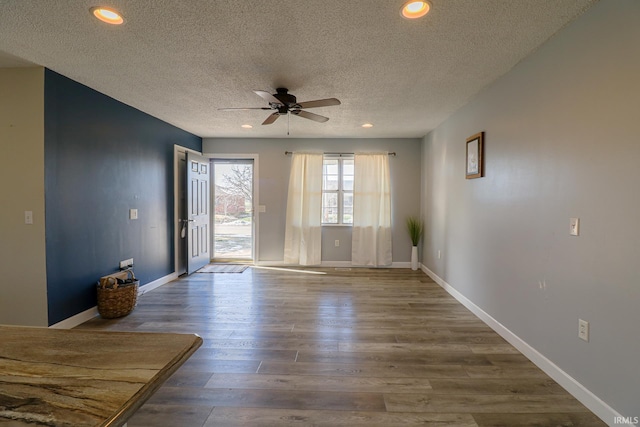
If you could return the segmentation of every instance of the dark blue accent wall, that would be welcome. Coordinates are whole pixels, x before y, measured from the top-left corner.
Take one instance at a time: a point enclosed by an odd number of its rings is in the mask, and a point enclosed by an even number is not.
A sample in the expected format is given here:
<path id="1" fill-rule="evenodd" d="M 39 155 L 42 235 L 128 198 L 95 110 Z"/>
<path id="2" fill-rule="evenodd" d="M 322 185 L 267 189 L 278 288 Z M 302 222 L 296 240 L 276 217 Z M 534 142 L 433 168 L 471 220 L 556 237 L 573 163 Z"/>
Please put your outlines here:
<path id="1" fill-rule="evenodd" d="M 99 277 L 116 271 L 120 260 L 134 258 L 136 275 L 143 285 L 174 272 L 174 144 L 201 151 L 202 139 L 47 69 L 45 75 L 45 179 L 48 312 L 50 325 L 96 306 L 95 285 Z M 139 220 L 129 220 L 129 208 L 138 209 Z"/>

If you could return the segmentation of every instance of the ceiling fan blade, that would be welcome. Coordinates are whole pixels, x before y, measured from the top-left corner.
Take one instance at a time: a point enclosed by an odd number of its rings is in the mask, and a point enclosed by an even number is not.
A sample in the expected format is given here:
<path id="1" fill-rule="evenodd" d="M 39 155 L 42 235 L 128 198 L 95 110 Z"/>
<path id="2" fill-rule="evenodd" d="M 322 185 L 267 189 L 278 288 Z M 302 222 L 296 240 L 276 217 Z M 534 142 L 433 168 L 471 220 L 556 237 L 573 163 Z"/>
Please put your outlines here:
<path id="1" fill-rule="evenodd" d="M 259 90 L 254 90 L 254 94 L 255 93 L 266 101 L 271 104 L 277 104 L 282 105 L 283 103 L 274 96 L 268 92 Z"/>
<path id="2" fill-rule="evenodd" d="M 237 108 L 218 108 L 219 111 L 236 111 L 255 110 L 272 110 L 272 108 L 268 107 L 241 107 Z"/>
<path id="3" fill-rule="evenodd" d="M 329 98 L 327 99 L 323 99 L 303 102 L 296 104 L 302 108 L 312 108 L 329 106 L 340 105 L 341 103 L 338 99 L 334 98 Z"/>
<path id="4" fill-rule="evenodd" d="M 267 117 L 267 118 L 262 124 L 262 125 L 266 125 L 271 124 L 276 121 L 279 117 L 280 116 L 278 112 L 275 112 Z"/>
<path id="5" fill-rule="evenodd" d="M 295 110 L 290 112 L 292 113 L 292 114 L 321 123 L 325 122 L 329 120 L 329 118 L 327 117 L 301 110 Z"/>

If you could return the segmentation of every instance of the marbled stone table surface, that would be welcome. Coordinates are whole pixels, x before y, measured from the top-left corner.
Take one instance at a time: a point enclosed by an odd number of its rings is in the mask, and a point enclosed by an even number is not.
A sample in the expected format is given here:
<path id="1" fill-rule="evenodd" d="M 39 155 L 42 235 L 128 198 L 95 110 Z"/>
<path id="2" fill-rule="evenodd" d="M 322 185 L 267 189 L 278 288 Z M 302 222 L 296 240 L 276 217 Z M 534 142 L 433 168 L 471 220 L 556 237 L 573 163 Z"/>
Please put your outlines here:
<path id="1" fill-rule="evenodd" d="M 159 333 L 134 333 L 0 326 L 0 425 L 21 426 L 110 426 L 121 426 L 151 395 L 155 390 L 193 354 L 203 342 L 198 335 Z"/>

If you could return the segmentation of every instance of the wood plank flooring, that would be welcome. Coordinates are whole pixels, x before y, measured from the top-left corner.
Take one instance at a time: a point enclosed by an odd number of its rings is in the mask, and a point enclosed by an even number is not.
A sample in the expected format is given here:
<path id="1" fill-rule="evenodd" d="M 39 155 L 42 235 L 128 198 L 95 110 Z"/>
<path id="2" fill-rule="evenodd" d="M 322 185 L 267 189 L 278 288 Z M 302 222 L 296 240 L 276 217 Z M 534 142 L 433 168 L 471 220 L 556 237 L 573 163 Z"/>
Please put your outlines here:
<path id="1" fill-rule="evenodd" d="M 247 426 L 454 426 L 458 427 L 517 426 L 601 426 L 605 424 L 475 316 L 421 272 L 401 269 L 293 269 L 251 268 L 240 274 L 193 274 L 142 295 L 135 310 L 125 318 L 110 320 L 96 318 L 78 327 L 82 328 L 133 331 L 183 332 L 198 333 L 205 343 L 129 421 L 128 426 L 176 427 Z"/>

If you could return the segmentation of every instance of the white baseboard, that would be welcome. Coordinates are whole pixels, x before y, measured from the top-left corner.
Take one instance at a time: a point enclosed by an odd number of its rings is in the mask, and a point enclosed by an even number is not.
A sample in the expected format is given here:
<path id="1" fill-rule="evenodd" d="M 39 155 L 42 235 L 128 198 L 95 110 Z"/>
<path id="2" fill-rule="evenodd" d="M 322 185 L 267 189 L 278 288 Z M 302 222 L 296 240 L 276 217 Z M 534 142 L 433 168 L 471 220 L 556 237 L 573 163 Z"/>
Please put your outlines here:
<path id="1" fill-rule="evenodd" d="M 322 261 L 320 266 L 322 267 L 333 268 L 349 268 L 353 267 L 351 261 Z"/>
<path id="2" fill-rule="evenodd" d="M 254 265 L 258 266 L 273 267 L 284 267 L 286 266 L 283 261 L 254 261 Z"/>
<path id="3" fill-rule="evenodd" d="M 547 374 L 596 415 L 609 425 L 613 426 L 616 419 L 622 419 L 621 415 L 589 390 L 535 349 L 479 307 L 432 271 L 422 264 L 420 264 L 421 269 L 439 285 L 507 341 Z M 634 427 L 634 424 L 615 423 L 616 426 L 625 426 Z"/>
<path id="4" fill-rule="evenodd" d="M 352 264 L 351 261 L 323 261 L 320 266 L 325 267 L 333 268 L 331 267 L 342 268 L 348 267 L 351 268 L 379 268 L 383 269 L 396 268 L 411 268 L 411 262 L 394 262 L 389 266 L 382 266 L 378 267 L 368 266 L 357 266 Z"/>
<path id="5" fill-rule="evenodd" d="M 50 326 L 48 328 L 59 329 L 71 329 L 99 315 L 96 305 L 93 307 L 57 323 Z M 157 288 L 176 279 L 179 275 L 176 273 L 172 273 L 172 274 L 165 276 L 147 284 L 139 287 L 138 292 L 138 296 Z"/>
<path id="6" fill-rule="evenodd" d="M 405 268 L 410 269 L 411 267 L 411 263 L 410 261 L 408 262 L 393 262 L 391 267 L 389 268 Z"/>
<path id="7" fill-rule="evenodd" d="M 59 322 L 48 327 L 50 328 L 57 329 L 70 329 L 83 323 L 99 315 L 98 314 L 97 306 L 93 307 L 75 315 Z"/>
<path id="8" fill-rule="evenodd" d="M 322 261 L 318 267 L 337 268 L 377 268 L 375 267 L 361 266 L 356 266 L 352 265 L 351 261 Z M 257 266 L 282 267 L 300 267 L 300 265 L 290 264 L 286 264 L 282 261 L 257 261 L 253 263 Z M 378 268 L 411 268 L 411 262 L 394 262 L 389 266 L 377 267 Z M 307 267 L 313 267 L 312 265 Z"/>
<path id="9" fill-rule="evenodd" d="M 138 296 L 140 296 L 147 292 L 155 289 L 176 279 L 179 277 L 179 273 L 173 273 L 163 277 L 139 287 L 138 292 Z"/>

